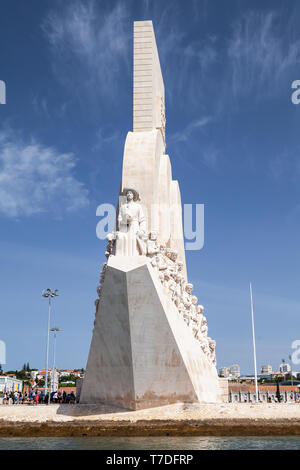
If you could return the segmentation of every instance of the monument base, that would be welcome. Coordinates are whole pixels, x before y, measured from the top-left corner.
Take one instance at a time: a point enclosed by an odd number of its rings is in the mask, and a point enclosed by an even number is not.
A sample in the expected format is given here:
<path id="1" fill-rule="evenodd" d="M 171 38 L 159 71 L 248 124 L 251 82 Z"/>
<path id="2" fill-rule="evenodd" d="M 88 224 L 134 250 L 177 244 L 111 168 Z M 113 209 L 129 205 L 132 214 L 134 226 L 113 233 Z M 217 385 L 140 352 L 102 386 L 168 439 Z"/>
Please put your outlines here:
<path id="1" fill-rule="evenodd" d="M 203 352 L 198 341 L 194 337 L 192 331 L 185 322 L 165 289 L 158 279 L 157 273 L 149 262 L 149 258 L 142 256 L 130 257 L 110 256 L 108 262 L 100 299 L 97 310 L 86 372 L 83 382 L 80 397 L 81 404 L 106 403 L 134 410 L 181 402 L 189 402 L 212 403 L 221 401 L 218 378 L 216 368 Z"/>

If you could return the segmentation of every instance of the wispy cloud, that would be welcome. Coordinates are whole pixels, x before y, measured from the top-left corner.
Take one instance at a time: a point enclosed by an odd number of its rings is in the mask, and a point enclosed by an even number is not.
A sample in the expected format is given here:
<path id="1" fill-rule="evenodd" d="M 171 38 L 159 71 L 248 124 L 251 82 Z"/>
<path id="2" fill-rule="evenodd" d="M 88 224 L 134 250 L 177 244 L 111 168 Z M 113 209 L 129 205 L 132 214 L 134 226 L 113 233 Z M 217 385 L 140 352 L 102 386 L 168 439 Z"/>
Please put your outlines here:
<path id="1" fill-rule="evenodd" d="M 58 11 L 51 11 L 42 26 L 44 32 L 47 37 L 53 53 L 53 67 L 59 79 L 68 85 L 80 86 L 80 91 L 87 90 L 94 95 L 98 93 L 105 95 L 109 94 L 114 95 L 119 74 L 127 70 L 130 59 L 130 38 L 125 26 L 128 22 L 126 7 L 121 1 L 116 3 L 106 12 L 101 2 L 101 8 L 94 0 L 82 1 L 78 0 L 68 4 Z"/>
<path id="2" fill-rule="evenodd" d="M 187 165 L 195 171 L 195 165 L 193 165 L 188 160 L 187 156 L 194 152 L 196 147 L 200 149 L 197 152 L 197 162 L 201 162 L 203 165 L 212 170 L 216 170 L 217 168 L 219 151 L 212 143 L 208 143 L 199 138 L 200 132 L 203 134 L 204 129 L 214 120 L 211 116 L 206 116 L 202 118 L 191 122 L 183 129 L 175 133 L 168 136 L 168 141 L 179 158 L 184 160 L 186 166 Z M 183 158 L 181 152 L 176 152 L 176 144 L 183 144 L 185 158 Z"/>
<path id="3" fill-rule="evenodd" d="M 205 92 L 204 89 L 204 84 L 207 72 L 218 61 L 218 57 L 216 43 L 216 38 L 212 35 L 208 35 L 204 32 L 198 35 L 199 39 L 192 37 L 190 29 L 183 29 L 180 19 L 182 12 L 179 3 L 165 4 L 163 9 L 160 3 L 151 2 L 151 18 L 153 18 L 153 22 L 163 74 L 165 85 L 165 89 L 168 100 L 172 105 L 176 100 L 176 105 L 185 107 L 187 102 L 192 106 L 199 105 L 199 100 Z M 202 1 L 199 11 L 199 6 L 194 1 L 192 8 L 195 12 L 194 19 L 199 16 L 201 10 L 201 20 L 203 20 L 205 5 Z"/>
<path id="4" fill-rule="evenodd" d="M 60 217 L 64 211 L 72 211 L 81 209 L 88 204 L 88 192 L 82 183 L 75 178 L 74 173 L 76 162 L 73 153 L 60 153 L 54 148 L 45 146 L 33 139 L 29 142 L 24 142 L 22 138 L 15 132 L 5 130 L 0 132 L 0 213 L 8 217 L 29 216 L 43 212 L 51 212 Z"/>
<path id="5" fill-rule="evenodd" d="M 212 118 L 210 117 L 204 117 L 200 119 L 192 122 L 182 130 L 175 133 L 169 137 L 169 139 L 170 143 L 187 142 L 190 138 L 192 133 L 202 128 L 211 122 Z"/>
<path id="6" fill-rule="evenodd" d="M 201 159 L 204 165 L 211 169 L 216 169 L 217 167 L 219 152 L 220 151 L 212 146 L 209 146 L 203 150 L 201 155 Z"/>
<path id="7" fill-rule="evenodd" d="M 162 47 L 160 49 L 160 53 L 162 57 L 162 62 L 167 64 L 165 71 L 166 79 L 168 83 L 167 91 L 170 101 L 174 101 L 174 97 L 181 97 L 181 102 L 197 103 L 204 92 L 205 86 L 205 80 L 207 80 L 207 74 L 210 69 L 217 61 L 217 51 L 214 44 L 216 38 L 207 38 L 202 41 L 195 41 L 184 44 L 184 36 L 177 33 L 168 32 L 162 43 Z M 173 79 L 176 75 L 176 80 Z M 185 96 L 183 101 L 182 96 Z"/>
<path id="8" fill-rule="evenodd" d="M 35 95 L 32 100 L 32 102 L 33 108 L 36 113 L 41 116 L 45 116 L 49 118 L 50 116 L 48 104 L 47 100 L 45 97 L 41 98 L 38 97 L 40 96 Z"/>
<path id="9" fill-rule="evenodd" d="M 232 77 L 232 89 L 235 96 L 245 95 L 260 89 L 266 95 L 271 94 L 282 78 L 285 72 L 292 66 L 299 65 L 300 61 L 300 39 L 286 41 L 286 31 L 282 32 L 280 27 L 279 12 L 262 12 L 250 11 L 233 24 L 232 36 L 229 42 L 228 51 L 228 55 L 230 62 Z"/>
<path id="10" fill-rule="evenodd" d="M 123 137 L 119 131 L 120 130 L 112 129 L 108 130 L 107 128 L 100 127 L 96 133 L 96 142 L 94 146 L 93 145 L 93 150 L 98 150 L 102 148 L 104 146 L 113 142 L 118 142 L 118 141 L 122 142 L 122 137 Z"/>

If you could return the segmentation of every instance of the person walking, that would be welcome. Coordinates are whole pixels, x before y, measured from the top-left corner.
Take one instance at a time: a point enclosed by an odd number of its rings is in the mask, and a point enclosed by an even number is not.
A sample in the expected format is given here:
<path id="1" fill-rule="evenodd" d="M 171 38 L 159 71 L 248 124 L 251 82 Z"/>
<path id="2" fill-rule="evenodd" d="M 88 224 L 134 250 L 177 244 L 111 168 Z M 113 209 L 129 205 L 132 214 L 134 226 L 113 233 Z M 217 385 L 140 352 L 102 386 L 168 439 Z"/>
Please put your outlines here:
<path id="1" fill-rule="evenodd" d="M 4 392 L 3 399 L 3 404 L 8 404 L 9 402 L 9 397 L 7 392 Z"/>
<path id="2" fill-rule="evenodd" d="M 19 396 L 17 391 L 14 392 L 13 401 L 15 405 L 18 404 L 19 398 Z"/>
<path id="3" fill-rule="evenodd" d="M 36 393 L 34 399 L 37 406 L 39 402 L 39 395 L 40 394 Z"/>

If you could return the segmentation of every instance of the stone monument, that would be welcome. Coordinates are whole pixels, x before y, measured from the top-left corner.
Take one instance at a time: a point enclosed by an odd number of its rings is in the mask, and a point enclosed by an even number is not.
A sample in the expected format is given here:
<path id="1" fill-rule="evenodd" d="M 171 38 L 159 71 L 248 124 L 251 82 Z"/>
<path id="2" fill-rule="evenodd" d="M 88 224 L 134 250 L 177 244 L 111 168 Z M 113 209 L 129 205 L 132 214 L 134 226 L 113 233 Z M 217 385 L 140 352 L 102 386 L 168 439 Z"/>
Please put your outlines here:
<path id="1" fill-rule="evenodd" d="M 220 400 L 220 390 L 216 368 L 215 341 L 208 337 L 208 329 L 203 307 L 192 293 L 193 285 L 188 282 L 184 246 L 181 199 L 178 182 L 173 180 L 170 159 L 166 154 L 164 86 L 152 21 L 134 21 L 133 130 L 127 134 L 124 151 L 121 186 L 115 231 L 107 236 L 108 243 L 106 253 L 107 261 L 103 265 L 95 303 L 96 309 L 93 335 L 84 379 L 82 384 L 80 403 L 107 403 L 134 410 L 179 402 L 216 402 Z"/>

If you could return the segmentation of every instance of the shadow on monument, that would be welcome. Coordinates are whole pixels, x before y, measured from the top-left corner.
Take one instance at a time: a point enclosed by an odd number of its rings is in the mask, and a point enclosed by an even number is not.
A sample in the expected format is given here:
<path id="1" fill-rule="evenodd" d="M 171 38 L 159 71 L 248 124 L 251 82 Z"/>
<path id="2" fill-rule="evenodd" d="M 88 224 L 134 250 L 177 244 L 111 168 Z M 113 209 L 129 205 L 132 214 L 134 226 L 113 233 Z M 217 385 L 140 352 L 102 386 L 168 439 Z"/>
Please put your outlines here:
<path id="1" fill-rule="evenodd" d="M 63 404 L 59 405 L 58 409 L 56 414 L 61 415 L 74 417 L 79 416 L 83 418 L 87 416 L 117 414 L 135 412 L 130 409 L 121 408 L 113 405 L 104 404 L 98 403 L 100 404 L 81 404 L 77 403 L 75 404 Z"/>

